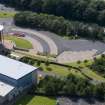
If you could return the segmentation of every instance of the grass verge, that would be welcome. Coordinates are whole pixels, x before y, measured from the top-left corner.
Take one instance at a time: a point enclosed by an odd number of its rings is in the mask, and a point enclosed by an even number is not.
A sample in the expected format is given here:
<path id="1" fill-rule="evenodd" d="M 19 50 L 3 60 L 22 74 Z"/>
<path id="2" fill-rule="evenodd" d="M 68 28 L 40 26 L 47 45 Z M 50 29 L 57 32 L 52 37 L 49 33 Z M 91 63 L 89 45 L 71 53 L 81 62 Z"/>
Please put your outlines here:
<path id="1" fill-rule="evenodd" d="M 35 96 L 28 95 L 24 96 L 19 100 L 16 102 L 16 105 L 55 105 L 56 103 L 56 102 L 55 98 L 46 97 L 42 96 Z"/>
<path id="2" fill-rule="evenodd" d="M 32 49 L 33 48 L 31 42 L 28 41 L 22 38 L 14 36 L 5 36 L 5 37 L 6 40 L 10 40 L 14 42 L 16 45 L 16 47 L 28 49 Z"/>
<path id="3" fill-rule="evenodd" d="M 14 12 L 0 12 L 0 18 L 7 18 L 14 17 L 16 13 Z"/>

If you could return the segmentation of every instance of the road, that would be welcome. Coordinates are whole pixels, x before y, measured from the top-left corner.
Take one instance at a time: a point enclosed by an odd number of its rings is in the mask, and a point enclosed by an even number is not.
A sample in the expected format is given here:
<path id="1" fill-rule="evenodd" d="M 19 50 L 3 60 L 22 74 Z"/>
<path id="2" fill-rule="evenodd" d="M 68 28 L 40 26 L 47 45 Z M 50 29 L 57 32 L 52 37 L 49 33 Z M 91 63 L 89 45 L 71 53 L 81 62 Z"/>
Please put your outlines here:
<path id="1" fill-rule="evenodd" d="M 69 97 L 71 98 L 65 97 L 59 97 L 57 98 L 59 101 L 60 105 L 105 105 L 105 103 L 101 101 L 98 101 L 94 99 L 86 99 L 74 97 Z"/>

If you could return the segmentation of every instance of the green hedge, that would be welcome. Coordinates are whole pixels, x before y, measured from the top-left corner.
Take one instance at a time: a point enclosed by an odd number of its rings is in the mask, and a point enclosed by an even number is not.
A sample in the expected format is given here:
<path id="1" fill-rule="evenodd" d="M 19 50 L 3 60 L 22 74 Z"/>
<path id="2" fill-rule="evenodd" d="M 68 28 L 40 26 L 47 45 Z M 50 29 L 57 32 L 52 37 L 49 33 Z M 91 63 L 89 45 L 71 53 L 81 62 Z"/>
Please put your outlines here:
<path id="1" fill-rule="evenodd" d="M 56 33 L 61 36 L 74 36 L 72 35 L 77 36 L 78 34 L 78 36 L 92 39 L 96 39 L 104 41 L 105 39 L 105 35 L 104 28 L 99 26 L 95 24 L 87 24 L 79 22 L 77 22 L 69 21 L 63 18 L 64 17 L 59 17 L 52 15 L 42 14 L 42 13 L 40 14 L 31 12 L 27 12 L 27 11 L 25 12 L 21 12 L 16 14 L 14 18 L 15 24 L 19 26 L 32 28 L 35 29 L 35 28 L 47 30 L 52 32 Z"/>

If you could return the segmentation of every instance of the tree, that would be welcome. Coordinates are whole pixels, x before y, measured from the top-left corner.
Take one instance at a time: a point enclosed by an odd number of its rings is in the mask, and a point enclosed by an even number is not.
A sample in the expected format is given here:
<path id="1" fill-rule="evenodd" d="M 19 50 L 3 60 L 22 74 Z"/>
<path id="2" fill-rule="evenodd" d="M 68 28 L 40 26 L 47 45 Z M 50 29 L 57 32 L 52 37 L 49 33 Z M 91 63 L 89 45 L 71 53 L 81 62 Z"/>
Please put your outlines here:
<path id="1" fill-rule="evenodd" d="M 105 39 L 105 35 L 104 28 L 99 26 L 100 25 L 94 24 L 90 24 L 92 25 L 88 24 L 79 22 L 69 21 L 60 16 L 60 17 L 52 15 L 45 14 L 41 13 L 42 14 L 30 12 L 19 12 L 21 13 L 17 13 L 14 18 L 15 24 L 19 26 L 26 27 L 34 28 L 38 28 L 50 31 L 55 33 L 61 36 L 65 36 L 65 35 L 69 36 L 72 35 L 80 37 L 89 38 L 95 40 L 99 40 L 104 41 Z"/>
<path id="2" fill-rule="evenodd" d="M 100 99 L 105 99 L 105 83 L 100 83 L 102 84 L 97 84 L 99 85 L 95 87 L 94 90 L 95 94 L 94 92 L 95 97 L 99 98 Z"/>
<path id="3" fill-rule="evenodd" d="M 96 21 L 98 15 L 97 12 L 94 8 L 90 7 L 86 8 L 86 9 L 83 14 L 83 19 L 87 21 L 93 22 L 97 22 Z"/>
<path id="4" fill-rule="evenodd" d="M 105 10 L 99 12 L 98 20 L 101 25 L 105 25 Z"/>
<path id="5" fill-rule="evenodd" d="M 42 8 L 43 0 L 31 0 L 31 2 L 29 6 L 31 10 L 37 12 L 41 12 L 42 10 Z"/>

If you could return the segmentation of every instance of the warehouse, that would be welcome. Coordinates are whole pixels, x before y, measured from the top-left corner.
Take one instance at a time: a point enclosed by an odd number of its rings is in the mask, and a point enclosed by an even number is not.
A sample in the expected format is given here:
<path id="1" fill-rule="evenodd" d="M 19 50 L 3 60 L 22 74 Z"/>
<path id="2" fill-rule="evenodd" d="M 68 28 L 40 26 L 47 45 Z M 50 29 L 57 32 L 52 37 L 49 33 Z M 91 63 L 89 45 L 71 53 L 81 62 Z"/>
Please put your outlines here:
<path id="1" fill-rule="evenodd" d="M 20 94 L 18 93 L 22 93 L 25 90 L 31 87 L 32 85 L 37 83 L 37 68 L 34 67 L 23 63 L 12 59 L 8 58 L 4 56 L 0 55 L 0 103 L 4 102 L 5 101 L 9 101 L 11 100 L 18 95 Z"/>

